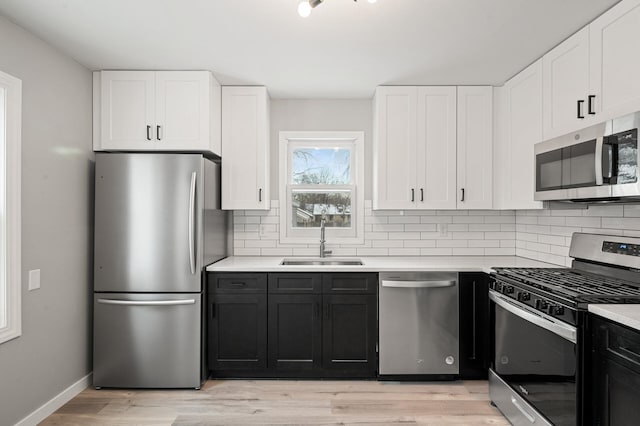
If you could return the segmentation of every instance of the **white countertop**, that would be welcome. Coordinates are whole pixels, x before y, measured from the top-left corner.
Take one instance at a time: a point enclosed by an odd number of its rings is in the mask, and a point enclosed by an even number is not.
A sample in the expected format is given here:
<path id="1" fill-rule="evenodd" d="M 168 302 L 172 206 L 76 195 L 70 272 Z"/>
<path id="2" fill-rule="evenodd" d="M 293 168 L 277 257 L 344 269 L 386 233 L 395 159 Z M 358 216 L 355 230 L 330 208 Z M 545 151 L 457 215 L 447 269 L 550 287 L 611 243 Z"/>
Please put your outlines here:
<path id="1" fill-rule="evenodd" d="M 348 265 L 303 265 L 279 265 L 285 257 L 259 257 L 231 256 L 207 267 L 206 270 L 212 272 L 351 272 L 404 272 L 427 271 L 481 272 L 490 273 L 493 267 L 560 267 L 560 266 L 515 256 L 431 256 L 409 257 L 365 257 L 331 258 L 327 259 L 343 259 L 347 260 L 360 259 L 364 264 L 360 266 Z M 296 259 L 306 259 L 301 257 Z"/>
<path id="2" fill-rule="evenodd" d="M 640 304 L 592 304 L 588 306 L 588 311 L 590 312 L 640 331 Z"/>

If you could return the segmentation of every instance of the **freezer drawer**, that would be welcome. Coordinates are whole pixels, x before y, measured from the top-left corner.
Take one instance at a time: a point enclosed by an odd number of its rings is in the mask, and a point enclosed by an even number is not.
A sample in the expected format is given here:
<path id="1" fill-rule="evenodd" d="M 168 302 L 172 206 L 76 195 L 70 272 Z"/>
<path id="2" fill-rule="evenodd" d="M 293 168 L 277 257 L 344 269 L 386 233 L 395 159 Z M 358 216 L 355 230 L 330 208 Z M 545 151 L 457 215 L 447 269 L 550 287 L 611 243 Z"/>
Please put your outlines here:
<path id="1" fill-rule="evenodd" d="M 201 388 L 201 348 L 202 341 L 201 320 L 202 311 L 201 294 L 150 294 L 94 293 L 94 365 L 93 378 L 95 387 L 141 388 Z"/>
<path id="2" fill-rule="evenodd" d="M 427 273 L 380 273 L 379 309 L 379 334 L 380 352 L 379 375 L 457 375 L 459 371 L 459 355 L 458 282 L 457 273 L 448 273 L 431 272 Z"/>

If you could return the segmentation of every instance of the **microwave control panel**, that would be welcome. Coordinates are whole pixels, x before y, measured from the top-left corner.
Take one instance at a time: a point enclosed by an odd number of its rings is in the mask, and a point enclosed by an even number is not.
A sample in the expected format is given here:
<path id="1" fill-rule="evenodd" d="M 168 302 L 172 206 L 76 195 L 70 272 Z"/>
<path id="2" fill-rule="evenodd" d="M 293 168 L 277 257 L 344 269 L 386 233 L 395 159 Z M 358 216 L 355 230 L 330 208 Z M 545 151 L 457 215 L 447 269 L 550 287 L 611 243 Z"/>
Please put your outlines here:
<path id="1" fill-rule="evenodd" d="M 634 256 L 640 257 L 640 245 L 624 243 L 605 241 L 603 244 L 602 251 L 606 253 L 610 253 Z"/>

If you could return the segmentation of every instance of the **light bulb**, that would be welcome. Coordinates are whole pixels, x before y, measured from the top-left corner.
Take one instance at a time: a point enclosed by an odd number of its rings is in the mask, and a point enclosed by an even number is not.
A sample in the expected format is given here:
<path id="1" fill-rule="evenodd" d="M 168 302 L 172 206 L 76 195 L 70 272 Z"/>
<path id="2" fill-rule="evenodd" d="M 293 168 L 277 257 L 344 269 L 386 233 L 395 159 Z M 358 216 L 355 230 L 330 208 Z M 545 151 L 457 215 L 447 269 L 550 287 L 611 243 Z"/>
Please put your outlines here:
<path id="1" fill-rule="evenodd" d="M 299 3 L 298 8 L 298 12 L 301 17 L 306 17 L 310 16 L 312 9 L 308 1 L 304 0 Z"/>

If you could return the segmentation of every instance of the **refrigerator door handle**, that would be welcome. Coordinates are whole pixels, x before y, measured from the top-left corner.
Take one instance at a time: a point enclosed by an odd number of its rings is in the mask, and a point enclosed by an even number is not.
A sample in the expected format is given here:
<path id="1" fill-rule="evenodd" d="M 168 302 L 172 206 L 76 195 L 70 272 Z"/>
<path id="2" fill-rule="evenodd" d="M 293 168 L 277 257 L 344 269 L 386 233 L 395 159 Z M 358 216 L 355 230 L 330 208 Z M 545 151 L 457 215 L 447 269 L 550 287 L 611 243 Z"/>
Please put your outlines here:
<path id="1" fill-rule="evenodd" d="M 189 231 L 188 229 L 189 237 L 189 248 L 190 266 L 191 274 L 195 274 L 196 265 L 195 252 L 195 228 L 194 215 L 195 207 L 196 185 L 196 181 L 197 173 L 193 172 L 191 176 L 190 196 L 189 205 Z"/>
<path id="2" fill-rule="evenodd" d="M 118 299 L 97 299 L 97 302 L 101 304 L 119 305 L 132 306 L 165 306 L 188 305 L 194 304 L 196 303 L 195 299 L 175 300 L 166 300 L 144 301 L 116 300 Z"/>

